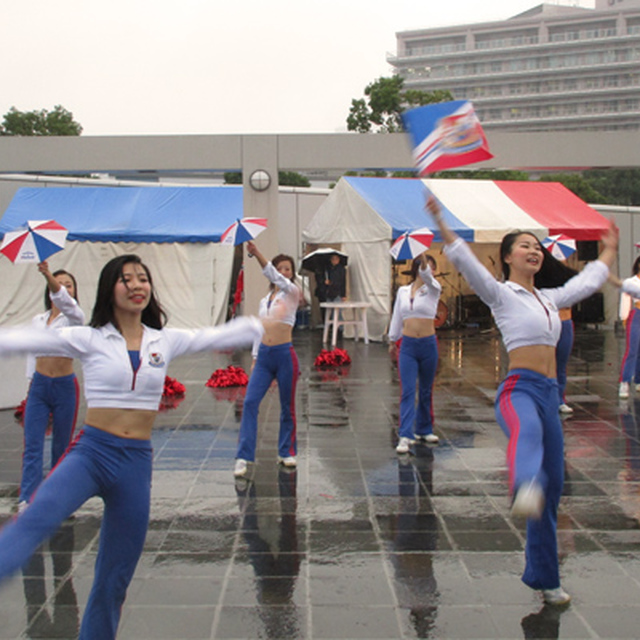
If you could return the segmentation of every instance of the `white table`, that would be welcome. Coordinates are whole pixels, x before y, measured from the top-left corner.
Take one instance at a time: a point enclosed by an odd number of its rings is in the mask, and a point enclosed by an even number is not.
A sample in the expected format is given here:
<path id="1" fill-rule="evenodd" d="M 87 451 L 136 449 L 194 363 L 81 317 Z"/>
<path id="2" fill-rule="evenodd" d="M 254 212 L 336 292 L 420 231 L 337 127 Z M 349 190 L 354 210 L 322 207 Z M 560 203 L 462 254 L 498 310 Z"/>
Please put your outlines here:
<path id="1" fill-rule="evenodd" d="M 332 348 L 337 345 L 338 326 L 353 325 L 355 333 L 355 339 L 357 342 L 361 331 L 365 344 L 369 344 L 369 340 L 367 320 L 367 309 L 371 307 L 371 303 L 365 302 L 349 302 L 326 302 L 320 303 L 320 307 L 325 309 L 324 327 L 323 336 L 323 343 L 327 343 L 328 334 L 331 327 L 332 331 Z M 350 319 L 345 318 L 345 311 L 352 311 Z"/>

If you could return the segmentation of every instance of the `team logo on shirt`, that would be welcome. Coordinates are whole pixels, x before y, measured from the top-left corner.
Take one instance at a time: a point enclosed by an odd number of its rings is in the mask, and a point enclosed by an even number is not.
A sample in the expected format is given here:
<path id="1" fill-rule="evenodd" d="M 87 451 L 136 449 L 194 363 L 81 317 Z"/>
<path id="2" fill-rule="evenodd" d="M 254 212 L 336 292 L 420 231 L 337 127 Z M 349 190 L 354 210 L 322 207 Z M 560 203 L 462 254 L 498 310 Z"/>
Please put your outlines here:
<path id="1" fill-rule="evenodd" d="M 162 354 L 157 352 L 149 353 L 149 366 L 159 368 L 164 366 L 165 362 Z"/>

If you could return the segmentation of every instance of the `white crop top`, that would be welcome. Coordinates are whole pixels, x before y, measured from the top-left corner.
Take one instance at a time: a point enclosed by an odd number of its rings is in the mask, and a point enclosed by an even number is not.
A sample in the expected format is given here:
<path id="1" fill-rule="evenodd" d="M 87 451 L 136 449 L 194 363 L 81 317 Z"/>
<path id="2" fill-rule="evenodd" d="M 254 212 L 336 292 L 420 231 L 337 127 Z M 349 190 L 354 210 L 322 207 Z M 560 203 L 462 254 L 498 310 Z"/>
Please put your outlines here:
<path id="1" fill-rule="evenodd" d="M 561 323 L 557 309 L 567 308 L 593 294 L 606 282 L 609 272 L 607 265 L 598 260 L 591 262 L 578 274 L 565 283 L 562 287 L 530 291 L 512 281 L 500 282 L 484 267 L 465 242 L 458 237 L 453 243 L 445 247 L 446 256 L 462 274 L 475 292 L 490 308 L 502 336 L 503 342 L 508 352 L 519 347 L 537 345 L 556 346 L 561 333 Z"/>
<path id="2" fill-rule="evenodd" d="M 65 287 L 61 286 L 58 292 L 49 294 L 51 302 L 61 311 L 49 325 L 48 323 L 51 313 L 51 309 L 35 316 L 32 321 L 32 327 L 46 329 L 59 329 L 64 327 L 84 325 L 85 319 L 85 315 L 78 303 L 69 293 Z M 43 352 L 27 355 L 26 375 L 28 379 L 32 379 L 36 366 L 36 358 L 41 357 L 47 357 L 53 354 Z"/>
<path id="3" fill-rule="evenodd" d="M 268 295 L 261 299 L 259 306 L 259 317 L 268 317 L 274 315 L 277 308 L 279 314 L 284 312 L 283 316 L 279 318 L 280 321 L 293 327 L 295 324 L 297 311 L 300 298 L 300 289 L 296 284 L 277 271 L 272 262 L 268 262 L 262 271 L 272 284 L 273 284 L 279 289 L 274 294 L 270 291 Z"/>
<path id="4" fill-rule="evenodd" d="M 84 391 L 88 408 L 112 408 L 158 410 L 168 365 L 171 360 L 182 355 L 203 351 L 247 347 L 263 334 L 263 325 L 256 317 L 241 317 L 220 326 L 193 330 L 166 328 L 159 330 L 144 326 L 140 352 L 140 364 L 137 370 L 133 369 L 124 338 L 111 323 L 97 329 L 87 326 L 48 330 L 28 328 L 0 329 L 0 353 L 40 352 L 45 350 L 55 356 L 78 358 L 81 362 L 84 376 Z"/>
<path id="5" fill-rule="evenodd" d="M 398 289 L 394 306 L 388 334 L 390 341 L 395 342 L 401 338 L 404 320 L 411 318 L 422 318 L 431 319 L 435 318 L 442 288 L 440 284 L 435 278 L 429 266 L 424 269 L 419 269 L 418 274 L 423 283 L 417 290 L 414 299 L 411 295 L 413 284 L 403 286 Z"/>
<path id="6" fill-rule="evenodd" d="M 275 293 L 271 291 L 263 298 L 259 302 L 259 318 L 268 317 L 278 315 L 278 320 L 292 327 L 295 325 L 297 312 L 300 300 L 301 292 L 299 286 L 281 274 L 276 268 L 270 260 L 263 269 L 262 272 L 278 289 Z M 252 353 L 253 359 L 257 357 L 261 339 L 257 339 L 254 343 L 252 349 Z"/>

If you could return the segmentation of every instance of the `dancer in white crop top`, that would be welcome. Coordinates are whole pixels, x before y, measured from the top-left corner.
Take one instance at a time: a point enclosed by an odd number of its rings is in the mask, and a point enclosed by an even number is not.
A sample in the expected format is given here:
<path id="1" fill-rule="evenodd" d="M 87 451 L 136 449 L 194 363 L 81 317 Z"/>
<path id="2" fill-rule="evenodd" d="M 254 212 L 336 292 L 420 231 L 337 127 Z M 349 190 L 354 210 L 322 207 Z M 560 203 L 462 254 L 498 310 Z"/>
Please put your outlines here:
<path id="1" fill-rule="evenodd" d="M 27 354 L 27 376 L 30 382 L 24 413 L 24 447 L 18 509 L 24 510 L 43 478 L 45 436 L 51 419 L 51 468 L 55 467 L 69 445 L 74 432 L 79 402 L 79 388 L 71 358 L 54 356 L 45 350 L 40 353 Z M 31 327 L 50 330 L 85 324 L 85 316 L 77 301 L 77 284 L 73 274 L 61 269 L 51 273 L 48 264 L 45 260 L 37 266 L 46 281 L 44 301 L 46 312 L 34 316 Z"/>
<path id="2" fill-rule="evenodd" d="M 412 261 L 410 273 L 412 280 L 410 284 L 400 287 L 397 293 L 389 329 L 389 350 L 392 361 L 397 358 L 401 389 L 400 414 L 396 452 L 402 454 L 408 453 L 414 441 L 437 444 L 440 439 L 433 432 L 433 404 L 432 400 L 433 386 L 438 363 L 438 349 L 434 321 L 442 288 L 434 275 L 436 263 L 434 258 L 423 253 Z M 416 411 L 416 386 L 418 386 L 418 402 Z M 398 355 L 398 341 L 400 346 Z"/>
<path id="3" fill-rule="evenodd" d="M 152 456 L 150 436 L 163 388 L 167 366 L 174 357 L 199 351 L 249 346 L 263 334 L 262 322 L 256 318 L 240 318 L 223 326 L 191 331 L 163 328 L 165 317 L 155 295 L 149 271 L 137 255 L 124 255 L 110 261 L 101 272 L 90 327 L 69 327 L 58 330 L 20 329 L 0 331 L 0 353 L 17 352 L 49 353 L 54 356 L 80 359 L 83 367 L 88 408 L 83 429 L 54 470 L 41 484 L 26 509 L 14 520 L 0 530 L 0 581 L 19 569 L 43 541 L 55 533 L 61 523 L 89 498 L 99 495 L 105 503 L 94 581 L 81 626 L 79 640 L 111 640 L 115 638 L 123 602 L 143 547 L 149 518 Z"/>
<path id="4" fill-rule="evenodd" d="M 268 262 L 254 242 L 249 240 L 246 247 L 249 256 L 257 259 L 265 276 L 270 281 L 269 292 L 260 302 L 260 317 L 275 319 L 265 327 L 261 342 L 255 342 L 253 352 L 254 362 L 245 397 L 234 470 L 234 477 L 244 477 L 248 471 L 248 464 L 254 462 L 257 438 L 259 406 L 273 380 L 277 380 L 281 407 L 278 446 L 278 462 L 286 467 L 294 468 L 297 463 L 296 457 L 297 451 L 295 396 L 299 371 L 299 362 L 292 343 L 292 333 L 297 311 L 302 295 L 301 291 L 294 281 L 295 265 L 292 257 L 281 253 Z"/>
<path id="5" fill-rule="evenodd" d="M 567 604 L 571 598 L 560 585 L 557 545 L 557 511 L 563 485 L 564 469 L 563 434 L 558 412 L 555 350 L 561 327 L 558 309 L 568 307 L 596 292 L 606 281 L 617 253 L 618 231 L 613 223 L 602 239 L 603 249 L 599 257 L 561 287 L 541 290 L 534 288 L 534 277 L 547 259 L 555 260 L 530 232 L 512 232 L 503 238 L 499 253 L 506 282 L 498 282 L 479 261 L 466 243 L 449 228 L 436 199 L 432 195 L 426 203 L 440 230 L 448 258 L 462 274 L 481 299 L 490 307 L 509 355 L 509 373 L 498 389 L 495 404 L 497 421 L 509 439 L 507 454 L 510 490 L 513 496 L 512 514 L 527 516 L 526 566 L 522 579 L 529 587 L 542 591 L 544 601 L 553 605 Z"/>

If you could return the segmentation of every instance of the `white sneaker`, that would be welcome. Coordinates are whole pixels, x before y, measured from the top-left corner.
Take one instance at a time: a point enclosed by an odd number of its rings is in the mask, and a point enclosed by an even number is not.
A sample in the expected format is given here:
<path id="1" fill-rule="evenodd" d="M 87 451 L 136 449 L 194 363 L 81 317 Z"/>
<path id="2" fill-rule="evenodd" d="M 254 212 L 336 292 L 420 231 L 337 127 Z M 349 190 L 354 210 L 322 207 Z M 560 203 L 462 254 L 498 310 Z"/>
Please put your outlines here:
<path id="1" fill-rule="evenodd" d="M 292 468 L 297 466 L 297 461 L 295 456 L 289 456 L 287 457 L 278 457 L 278 463 L 281 464 L 286 467 Z"/>
<path id="2" fill-rule="evenodd" d="M 427 434 L 414 434 L 414 439 L 417 441 L 421 441 L 430 444 L 435 444 L 439 443 L 439 437 L 432 433 Z"/>
<path id="3" fill-rule="evenodd" d="M 399 441 L 396 447 L 396 452 L 401 454 L 405 454 L 410 452 L 410 447 L 415 442 L 411 439 L 406 437 L 400 437 Z"/>
<path id="4" fill-rule="evenodd" d="M 619 385 L 619 390 L 618 394 L 619 398 L 621 398 L 625 399 L 629 397 L 629 383 L 627 382 L 621 382 Z"/>
<path id="5" fill-rule="evenodd" d="M 233 473 L 235 477 L 243 477 L 246 475 L 248 468 L 248 462 L 244 459 L 238 458 L 236 460 L 234 469 Z"/>
<path id="6" fill-rule="evenodd" d="M 515 495 L 511 508 L 511 515 L 516 516 L 522 516 L 533 519 L 540 519 L 544 506 L 544 495 L 541 487 L 537 482 L 533 481 L 519 487 Z"/>
<path id="7" fill-rule="evenodd" d="M 558 588 L 546 590 L 542 590 L 544 602 L 551 605 L 560 606 L 568 604 L 571 600 L 571 596 L 567 592 L 562 589 L 562 587 L 558 587 Z"/>
<path id="8" fill-rule="evenodd" d="M 571 414 L 574 412 L 573 408 L 572 408 L 565 403 L 561 403 L 559 407 L 559 412 L 565 414 Z"/>
<path id="9" fill-rule="evenodd" d="M 20 514 L 24 512 L 28 506 L 29 503 L 26 501 L 20 501 L 18 504 L 18 513 Z"/>

